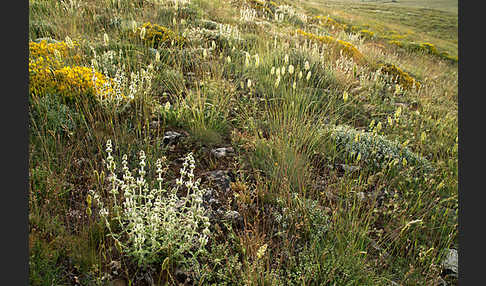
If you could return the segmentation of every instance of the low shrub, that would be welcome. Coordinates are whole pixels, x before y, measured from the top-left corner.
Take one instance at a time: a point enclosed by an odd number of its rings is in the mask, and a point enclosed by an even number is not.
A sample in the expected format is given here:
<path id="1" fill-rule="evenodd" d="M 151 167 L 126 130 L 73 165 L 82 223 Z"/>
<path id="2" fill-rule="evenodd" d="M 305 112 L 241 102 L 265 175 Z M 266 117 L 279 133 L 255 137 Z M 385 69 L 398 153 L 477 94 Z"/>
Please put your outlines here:
<path id="1" fill-rule="evenodd" d="M 154 48 L 158 48 L 159 46 L 163 46 L 176 45 L 181 46 L 185 43 L 185 39 L 177 34 L 173 31 L 168 28 L 155 24 L 148 22 L 137 28 L 136 36 L 142 38 L 145 44 Z"/>
<path id="2" fill-rule="evenodd" d="M 324 44 L 330 45 L 332 47 L 337 51 L 341 53 L 345 56 L 352 59 L 356 62 L 360 64 L 366 63 L 365 57 L 357 50 L 355 46 L 348 42 L 329 36 L 325 35 L 321 36 L 306 32 L 299 29 L 297 33 L 311 40 L 320 42 Z"/>
<path id="3" fill-rule="evenodd" d="M 411 151 L 408 147 L 403 147 L 400 143 L 388 140 L 383 136 L 368 132 L 361 132 L 351 127 L 343 125 L 332 126 L 329 131 L 336 145 L 338 151 L 342 151 L 344 155 L 341 159 L 346 160 L 357 160 L 358 156 L 361 161 L 373 169 L 376 168 L 380 170 L 389 166 L 393 168 L 402 168 L 405 166 L 415 166 L 419 171 L 428 172 L 432 171 L 432 167 L 428 160 Z"/>
<path id="4" fill-rule="evenodd" d="M 411 88 L 419 89 L 421 85 L 421 84 L 412 77 L 407 73 L 403 71 L 398 67 L 392 64 L 384 64 L 379 67 L 380 71 L 385 74 L 391 76 L 393 80 L 397 82 L 403 87 L 407 89 L 413 89 Z"/>

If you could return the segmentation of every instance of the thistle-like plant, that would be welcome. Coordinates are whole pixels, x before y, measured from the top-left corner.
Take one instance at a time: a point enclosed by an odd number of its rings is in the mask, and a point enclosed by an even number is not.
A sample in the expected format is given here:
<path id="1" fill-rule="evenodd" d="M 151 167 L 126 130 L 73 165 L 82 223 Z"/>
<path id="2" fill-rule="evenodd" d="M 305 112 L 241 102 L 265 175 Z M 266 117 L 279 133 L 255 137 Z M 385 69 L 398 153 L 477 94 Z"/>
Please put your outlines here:
<path id="1" fill-rule="evenodd" d="M 210 235 L 209 220 L 202 205 L 202 198 L 204 190 L 199 188 L 200 180 L 194 180 L 195 161 L 191 152 L 185 157 L 176 186 L 168 191 L 163 186 L 165 168 L 163 168 L 165 157 L 155 163 L 157 176 L 154 181 L 149 181 L 147 177 L 146 162 L 146 154 L 140 150 L 138 177 L 129 170 L 127 154 L 122 156 L 122 173 L 120 179 L 116 173 L 116 164 L 112 155 L 112 147 L 111 140 L 108 140 L 106 147 L 107 156 L 106 163 L 110 185 L 109 196 L 106 206 L 99 193 L 91 191 L 92 196 L 99 206 L 99 214 L 108 229 L 108 236 L 113 238 L 117 247 L 124 254 L 133 258 L 141 266 L 147 266 L 153 263 L 161 263 L 167 261 L 183 263 L 192 258 L 191 263 L 195 263 L 197 257 L 204 249 Z M 184 189 L 186 193 L 180 197 L 178 193 Z"/>

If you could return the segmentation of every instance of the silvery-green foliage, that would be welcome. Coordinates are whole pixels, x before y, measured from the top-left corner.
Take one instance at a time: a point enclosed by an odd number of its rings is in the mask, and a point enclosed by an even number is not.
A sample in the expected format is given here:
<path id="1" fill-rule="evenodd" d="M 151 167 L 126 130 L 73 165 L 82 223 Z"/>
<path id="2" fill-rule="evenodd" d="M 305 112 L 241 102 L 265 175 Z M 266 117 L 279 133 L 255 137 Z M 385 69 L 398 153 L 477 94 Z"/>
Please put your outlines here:
<path id="1" fill-rule="evenodd" d="M 109 193 L 111 198 L 110 207 L 106 207 L 99 194 L 92 191 L 92 194 L 100 209 L 99 213 L 108 228 L 109 234 L 123 253 L 134 258 L 139 265 L 147 266 L 152 263 L 161 263 L 167 258 L 175 259 L 180 262 L 188 257 L 194 258 L 204 249 L 210 235 L 209 220 L 202 205 L 202 199 L 204 190 L 199 188 L 200 180 L 194 180 L 195 161 L 191 152 L 185 157 L 176 186 L 168 191 L 162 187 L 164 171 L 162 167 L 164 160 L 160 159 L 155 163 L 157 177 L 151 182 L 147 176 L 145 152 L 140 151 L 140 160 L 138 174 L 133 174 L 129 168 L 126 154 L 122 159 L 122 175 L 120 179 L 116 173 L 116 164 L 112 155 L 112 147 L 110 139 L 107 143 L 107 151 L 106 165 L 108 170 L 110 185 Z M 185 196 L 179 196 L 178 191 L 185 187 Z M 153 183 L 157 188 L 149 188 Z"/>
<path id="2" fill-rule="evenodd" d="M 420 170 L 426 172 L 432 171 L 432 166 L 428 160 L 411 151 L 408 147 L 404 147 L 399 143 L 386 139 L 384 136 L 368 132 L 359 131 L 349 126 L 341 125 L 331 127 L 330 133 L 335 142 L 338 151 L 344 151 L 347 157 L 355 159 L 359 156 L 360 160 L 372 167 L 381 169 L 387 167 L 396 167 L 400 168 L 407 165 L 416 167 Z"/>

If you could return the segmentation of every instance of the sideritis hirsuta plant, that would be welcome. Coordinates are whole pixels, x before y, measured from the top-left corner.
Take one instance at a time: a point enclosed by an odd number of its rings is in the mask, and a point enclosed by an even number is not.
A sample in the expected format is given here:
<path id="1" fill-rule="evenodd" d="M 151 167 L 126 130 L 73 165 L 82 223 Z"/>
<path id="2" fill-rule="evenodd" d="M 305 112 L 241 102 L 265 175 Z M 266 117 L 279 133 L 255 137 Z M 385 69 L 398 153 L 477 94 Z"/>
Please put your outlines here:
<path id="1" fill-rule="evenodd" d="M 146 157 L 144 151 L 140 151 L 139 156 L 140 161 L 139 165 L 138 176 L 134 175 L 128 166 L 127 155 L 123 155 L 121 178 L 116 175 L 116 164 L 112 155 L 112 147 L 111 140 L 108 140 L 106 147 L 107 156 L 106 163 L 110 185 L 109 198 L 103 200 L 98 192 L 90 191 L 90 193 L 98 204 L 100 216 L 107 228 L 109 237 L 113 239 L 118 249 L 124 254 L 134 259 L 139 266 L 147 266 L 154 263 L 161 263 L 167 261 L 178 264 L 195 263 L 198 256 L 204 251 L 210 234 L 209 225 L 209 220 L 202 205 L 202 199 L 204 190 L 199 188 L 200 180 L 194 180 L 195 161 L 191 152 L 185 157 L 176 186 L 168 190 L 163 187 L 165 169 L 162 168 L 166 158 L 158 159 L 155 165 L 157 177 L 152 181 L 147 180 Z M 178 193 L 184 193 L 185 190 L 185 195 L 179 196 Z"/>

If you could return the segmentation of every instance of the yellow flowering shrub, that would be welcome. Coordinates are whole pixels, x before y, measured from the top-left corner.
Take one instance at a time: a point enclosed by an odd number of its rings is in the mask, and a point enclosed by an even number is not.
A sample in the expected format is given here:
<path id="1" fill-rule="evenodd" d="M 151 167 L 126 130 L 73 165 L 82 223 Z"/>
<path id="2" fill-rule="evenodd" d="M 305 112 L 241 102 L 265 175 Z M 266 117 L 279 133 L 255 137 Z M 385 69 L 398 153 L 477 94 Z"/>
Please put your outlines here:
<path id="1" fill-rule="evenodd" d="M 255 0 L 249 0 L 248 3 L 250 6 L 252 8 L 258 11 L 263 11 L 268 14 L 273 15 L 278 6 L 278 4 L 273 1 Z"/>
<path id="2" fill-rule="evenodd" d="M 409 89 L 415 88 L 418 89 L 422 85 L 407 73 L 403 71 L 398 67 L 392 64 L 384 64 L 382 65 L 381 65 L 379 69 L 380 69 L 382 73 L 389 75 L 395 80 L 403 87 Z"/>
<path id="3" fill-rule="evenodd" d="M 31 96 L 44 96 L 49 93 L 61 96 L 65 99 L 71 100 L 79 95 L 88 94 L 97 96 L 100 99 L 107 94 L 113 93 L 114 80 L 88 67 L 73 65 L 68 65 L 68 63 L 79 59 L 79 54 L 76 54 L 74 50 L 78 44 L 74 42 L 70 44 L 63 42 L 48 43 L 44 40 L 39 43 L 29 42 L 29 92 Z"/>
<path id="4" fill-rule="evenodd" d="M 40 41 L 39 43 L 33 42 L 29 42 L 29 90 L 31 94 L 35 93 L 40 94 L 47 92 L 50 86 L 49 82 L 53 79 L 53 72 L 64 65 L 64 61 L 74 54 L 73 49 L 79 45 L 75 42 L 69 45 L 63 41 L 53 43 L 49 43 L 45 40 Z"/>
<path id="5" fill-rule="evenodd" d="M 311 40 L 317 41 L 331 46 L 339 52 L 341 52 L 345 56 L 353 59 L 356 63 L 361 64 L 367 63 L 363 55 L 351 43 L 337 39 L 333 37 L 324 35 L 320 36 L 310 33 L 305 32 L 299 29 L 297 33 Z"/>
<path id="6" fill-rule="evenodd" d="M 114 83 L 112 79 L 105 76 L 99 72 L 93 70 L 92 68 L 80 66 L 66 66 L 58 70 L 54 71 L 55 80 L 50 83 L 54 85 L 53 87 L 58 93 L 66 98 L 71 98 L 75 95 L 80 94 L 93 94 L 97 96 L 97 98 L 102 99 L 108 94 L 115 94 L 113 89 Z"/>
<path id="7" fill-rule="evenodd" d="M 359 34 L 365 38 L 373 38 L 375 33 L 371 31 L 364 29 L 365 30 L 361 30 L 360 29 Z"/>
<path id="8" fill-rule="evenodd" d="M 173 31 L 165 27 L 147 22 L 137 29 L 137 37 L 144 33 L 143 40 L 146 44 L 156 48 L 161 45 L 169 45 L 173 44 L 176 45 L 180 45 L 184 44 L 185 40 L 183 37 L 179 36 Z M 142 31 L 145 30 L 145 32 Z"/>
<path id="9" fill-rule="evenodd" d="M 423 43 L 419 43 L 411 42 L 407 43 L 402 41 L 392 40 L 387 42 L 390 44 L 406 49 L 410 51 L 416 51 L 425 53 L 433 55 L 443 59 L 449 60 L 455 62 L 457 62 L 457 57 L 453 57 L 449 55 L 446 51 L 439 52 L 437 48 L 432 44 L 427 42 Z"/>
<path id="10" fill-rule="evenodd" d="M 392 45 L 394 45 L 400 47 L 402 47 L 403 49 L 404 45 L 403 42 L 396 40 L 391 40 L 387 42 Z"/>

